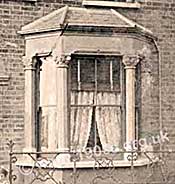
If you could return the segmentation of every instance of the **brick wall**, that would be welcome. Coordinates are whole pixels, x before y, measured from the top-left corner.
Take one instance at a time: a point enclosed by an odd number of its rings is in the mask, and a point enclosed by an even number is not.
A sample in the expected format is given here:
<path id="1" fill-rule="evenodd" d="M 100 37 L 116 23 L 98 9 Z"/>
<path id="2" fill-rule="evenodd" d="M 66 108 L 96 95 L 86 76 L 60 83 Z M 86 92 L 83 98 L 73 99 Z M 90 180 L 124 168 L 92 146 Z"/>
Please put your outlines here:
<path id="1" fill-rule="evenodd" d="M 173 1 L 149 0 L 147 0 L 145 4 L 144 2 L 141 9 L 133 11 L 125 11 L 124 14 L 130 18 L 131 18 L 152 31 L 158 38 L 157 44 L 159 49 L 160 55 L 160 68 L 157 68 L 156 63 L 154 62 L 156 55 L 153 57 L 152 66 L 153 75 L 157 74 L 156 73 L 156 68 L 161 76 L 161 82 L 154 81 L 154 87 L 151 91 L 151 101 L 148 102 L 149 106 L 149 110 L 145 113 L 149 115 L 147 117 L 149 122 L 148 122 L 147 126 L 150 126 L 150 129 L 154 130 L 162 126 L 169 133 L 170 143 L 171 148 L 175 148 L 175 135 L 174 131 L 175 123 L 175 114 L 174 116 L 175 106 L 175 71 L 174 67 L 175 65 L 174 61 L 175 57 L 175 45 L 174 47 L 175 39 L 175 8 L 175 2 Z M 162 123 L 157 123 L 161 118 L 160 114 L 154 113 L 161 107 L 156 103 L 160 100 L 156 94 L 157 90 L 160 85 L 162 86 L 161 98 L 162 118 Z"/>
<path id="2" fill-rule="evenodd" d="M 0 67 L 1 75 L 10 77 L 8 81 L 5 85 L 0 83 L 0 162 L 3 163 L 7 161 L 7 157 L 4 156 L 7 150 L 5 144 L 7 139 L 13 139 L 16 143 L 16 149 L 20 149 L 23 147 L 24 111 L 24 77 L 23 66 L 21 58 L 24 54 L 24 40 L 17 32 L 22 26 L 59 8 L 66 4 L 74 6 L 80 6 L 82 0 L 41 0 L 35 3 L 11 0 L 2 0 L 0 3 L 0 38 L 1 42 L 0 47 Z M 153 62 L 157 59 L 156 53 L 150 62 L 153 65 L 152 70 L 152 75 L 155 76 L 161 71 L 162 77 L 161 83 L 162 87 L 162 100 L 161 98 L 162 106 L 162 119 L 163 127 L 166 128 L 170 135 L 170 141 L 172 146 L 175 146 L 175 135 L 174 131 L 175 125 L 174 121 L 175 121 L 174 109 L 175 105 L 175 65 L 174 61 L 175 57 L 175 47 L 174 43 L 175 39 L 175 2 L 172 0 L 167 1 L 166 3 L 161 0 L 145 0 L 146 2 L 141 4 L 141 8 L 137 10 L 121 9 L 117 9 L 123 14 L 151 30 L 158 38 L 158 46 L 160 50 L 161 61 L 161 69 Z M 153 87 L 150 91 L 150 98 L 145 102 L 146 104 L 143 120 L 145 122 L 142 128 L 148 131 L 155 130 L 156 132 L 160 125 L 159 122 L 160 117 L 159 110 L 159 103 L 158 88 L 160 85 L 158 78 L 156 76 L 153 82 Z"/>

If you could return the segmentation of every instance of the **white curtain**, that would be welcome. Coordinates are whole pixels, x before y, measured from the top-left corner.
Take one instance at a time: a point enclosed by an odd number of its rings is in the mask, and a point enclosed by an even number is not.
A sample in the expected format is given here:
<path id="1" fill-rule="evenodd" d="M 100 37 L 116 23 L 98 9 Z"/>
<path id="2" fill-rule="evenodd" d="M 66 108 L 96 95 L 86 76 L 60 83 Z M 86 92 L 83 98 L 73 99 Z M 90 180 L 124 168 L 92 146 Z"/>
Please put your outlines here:
<path id="1" fill-rule="evenodd" d="M 97 106 L 96 111 L 96 118 L 97 126 L 101 143 L 103 147 L 114 146 L 119 148 L 119 146 L 121 138 L 121 116 L 120 107 L 112 106 Z M 120 94 L 107 92 L 99 92 L 97 95 L 97 105 L 120 105 Z"/>
<path id="2" fill-rule="evenodd" d="M 96 111 L 96 117 L 97 126 L 101 143 L 103 147 L 108 146 L 114 146 L 119 147 L 120 142 L 121 138 L 121 116 L 120 107 L 112 106 L 115 105 L 120 105 L 120 94 L 107 92 L 98 92 L 96 99 L 97 104 Z M 89 138 L 92 120 L 92 107 L 90 106 L 81 106 L 77 107 L 71 107 L 71 143 L 72 147 L 76 148 L 80 148 L 82 149 L 86 147 Z M 89 105 L 93 104 L 94 96 L 94 92 L 72 92 L 71 95 L 71 104 L 82 105 Z M 109 105 L 107 106 L 103 106 L 104 105 Z M 98 106 L 98 105 L 102 105 L 102 106 Z"/>
<path id="3" fill-rule="evenodd" d="M 71 146 L 76 149 L 78 148 L 83 149 L 86 147 L 88 140 L 90 132 L 91 125 L 92 119 L 92 106 L 81 106 L 77 107 L 71 107 Z M 71 92 L 71 104 L 78 105 L 92 105 L 93 103 L 94 93 L 92 92 Z"/>

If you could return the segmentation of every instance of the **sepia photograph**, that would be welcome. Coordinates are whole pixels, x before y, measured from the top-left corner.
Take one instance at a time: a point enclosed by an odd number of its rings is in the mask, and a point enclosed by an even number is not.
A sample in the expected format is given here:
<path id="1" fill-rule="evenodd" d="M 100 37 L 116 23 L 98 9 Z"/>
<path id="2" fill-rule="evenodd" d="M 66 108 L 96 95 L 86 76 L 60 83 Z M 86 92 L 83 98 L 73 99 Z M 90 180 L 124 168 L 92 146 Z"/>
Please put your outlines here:
<path id="1" fill-rule="evenodd" d="M 175 0 L 0 0 L 0 148 L 0 184 L 175 184 L 175 50 Z"/>

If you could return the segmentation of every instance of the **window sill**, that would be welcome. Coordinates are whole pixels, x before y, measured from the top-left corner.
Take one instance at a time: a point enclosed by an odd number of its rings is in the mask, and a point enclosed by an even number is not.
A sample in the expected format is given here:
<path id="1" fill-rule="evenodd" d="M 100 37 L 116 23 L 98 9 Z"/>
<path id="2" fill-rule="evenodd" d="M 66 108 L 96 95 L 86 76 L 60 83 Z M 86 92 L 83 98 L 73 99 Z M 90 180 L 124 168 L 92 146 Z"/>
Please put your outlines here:
<path id="1" fill-rule="evenodd" d="M 85 6 L 98 6 L 109 7 L 124 8 L 140 8 L 140 4 L 136 2 L 137 3 L 122 2 L 117 2 L 103 1 L 99 1 L 87 0 L 83 0 L 83 3 L 81 3 Z"/>
<path id="2" fill-rule="evenodd" d="M 53 160 L 51 166 L 44 166 L 40 165 L 41 168 L 46 169 L 52 168 L 57 169 L 73 169 L 75 165 L 74 166 L 74 162 L 70 161 L 70 158 L 67 154 L 65 159 L 63 157 Z M 90 160 L 92 161 L 77 161 L 76 163 L 76 167 L 77 169 L 94 168 L 95 162 L 95 161 Z M 125 160 L 114 160 L 112 165 L 111 167 L 116 167 L 114 168 L 123 167 L 131 167 L 131 161 Z M 27 160 L 24 161 L 23 159 L 21 160 L 19 160 L 16 164 L 16 166 L 29 167 L 35 168 L 36 166 L 35 167 L 36 162 Z M 147 158 L 139 158 L 139 159 L 133 162 L 133 166 L 136 167 L 140 167 L 145 166 L 151 163 L 150 162 Z M 105 166 L 103 168 L 109 167 L 111 166 Z M 157 162 L 157 160 L 152 161 L 155 162 Z"/>
<path id="3" fill-rule="evenodd" d="M 0 86 L 4 86 L 8 85 L 8 84 L 10 77 L 5 75 L 6 76 L 0 76 Z"/>
<path id="4" fill-rule="evenodd" d="M 76 168 L 82 169 L 85 168 L 94 168 L 95 162 L 96 161 L 78 161 L 80 162 L 76 162 Z M 113 161 L 113 166 L 110 167 L 130 167 L 131 167 L 131 162 L 123 160 L 117 160 Z M 141 160 L 134 161 L 134 167 L 144 166 L 149 164 L 149 163 L 148 159 L 139 159 Z M 74 167 L 74 163 L 72 162 L 68 162 L 70 163 L 65 163 L 61 165 L 55 167 L 55 168 L 62 169 L 70 169 Z M 106 166 L 107 167 L 108 167 L 110 166 Z M 105 165 L 104 167 L 105 169 Z"/>
<path id="5" fill-rule="evenodd" d="M 25 2 L 37 2 L 37 0 L 22 0 Z"/>

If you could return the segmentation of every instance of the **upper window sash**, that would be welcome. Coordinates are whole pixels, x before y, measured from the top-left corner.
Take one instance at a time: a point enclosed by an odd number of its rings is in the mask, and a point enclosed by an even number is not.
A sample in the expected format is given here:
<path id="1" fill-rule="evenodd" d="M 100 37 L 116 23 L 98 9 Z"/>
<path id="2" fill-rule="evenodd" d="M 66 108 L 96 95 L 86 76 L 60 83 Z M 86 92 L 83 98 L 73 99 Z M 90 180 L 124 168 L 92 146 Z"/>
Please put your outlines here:
<path id="1" fill-rule="evenodd" d="M 74 90 L 90 90 L 90 89 L 94 91 L 96 87 L 98 92 L 99 91 L 106 91 L 104 90 L 111 91 L 120 91 L 120 78 L 121 62 L 121 58 L 119 57 L 112 58 L 100 57 L 89 57 L 83 58 L 79 57 L 72 60 L 71 65 L 71 89 Z M 103 74 L 103 75 L 100 74 L 104 73 Z"/>
<path id="2" fill-rule="evenodd" d="M 115 0 L 83 0 L 82 4 L 85 6 L 96 6 L 111 7 L 126 8 L 140 8 L 140 3 L 139 3 L 134 0 L 117 0 L 119 1 Z"/>
<path id="3" fill-rule="evenodd" d="M 22 0 L 25 2 L 37 2 L 37 0 Z"/>

